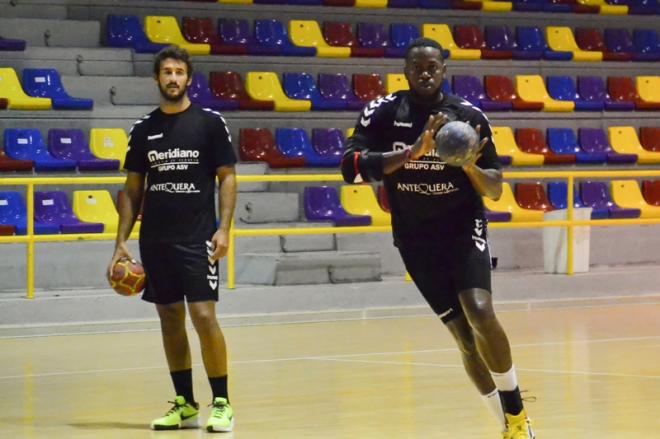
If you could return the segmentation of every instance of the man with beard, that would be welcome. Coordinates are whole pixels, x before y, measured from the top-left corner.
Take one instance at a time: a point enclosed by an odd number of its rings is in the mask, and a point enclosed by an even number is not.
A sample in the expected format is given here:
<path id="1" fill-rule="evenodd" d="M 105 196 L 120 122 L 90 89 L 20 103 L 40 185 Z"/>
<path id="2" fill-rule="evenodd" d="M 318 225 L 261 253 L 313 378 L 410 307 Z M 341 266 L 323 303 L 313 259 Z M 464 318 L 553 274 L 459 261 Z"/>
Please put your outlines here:
<path id="1" fill-rule="evenodd" d="M 494 313 L 491 294 L 490 258 L 482 195 L 497 200 L 502 193 L 502 178 L 488 120 L 482 112 L 463 99 L 442 93 L 441 86 L 446 70 L 441 46 L 432 40 L 421 38 L 411 42 L 405 57 L 405 74 L 410 88 L 373 101 L 364 108 L 342 159 L 342 173 L 347 183 L 383 180 L 390 204 L 394 240 L 408 272 L 425 299 L 449 330 L 458 345 L 466 372 L 501 425 L 502 437 L 508 439 L 535 438 L 522 403 L 507 337 Z M 459 167 L 448 166 L 436 154 L 434 137 L 439 128 L 449 120 L 460 120 L 473 125 L 481 139 L 479 156 Z"/>
<path id="2" fill-rule="evenodd" d="M 229 239 L 229 232 L 236 199 L 235 155 L 226 123 L 220 113 L 192 105 L 185 90 L 191 84 L 192 66 L 187 51 L 176 47 L 169 47 L 156 54 L 153 73 L 161 96 L 159 107 L 135 122 L 130 134 L 125 166 L 128 173 L 124 189 L 127 201 L 119 205 L 119 222 L 115 250 L 108 268 L 109 276 L 115 263 L 123 258 L 131 258 L 126 243 L 142 202 L 144 202 L 140 239 L 140 252 L 147 279 L 143 300 L 154 303 L 160 319 L 164 349 L 176 394 L 171 408 L 163 417 L 153 420 L 150 427 L 155 430 L 167 430 L 198 425 L 199 406 L 193 395 L 191 356 L 185 325 L 186 301 L 192 322 L 200 340 L 203 361 L 213 394 L 212 409 L 206 427 L 208 431 L 231 431 L 233 427 L 233 411 L 228 399 L 226 344 L 216 316 L 215 303 L 218 299 L 218 260 L 226 255 Z M 216 228 L 215 197 L 215 181 L 219 181 L 219 228 Z"/>

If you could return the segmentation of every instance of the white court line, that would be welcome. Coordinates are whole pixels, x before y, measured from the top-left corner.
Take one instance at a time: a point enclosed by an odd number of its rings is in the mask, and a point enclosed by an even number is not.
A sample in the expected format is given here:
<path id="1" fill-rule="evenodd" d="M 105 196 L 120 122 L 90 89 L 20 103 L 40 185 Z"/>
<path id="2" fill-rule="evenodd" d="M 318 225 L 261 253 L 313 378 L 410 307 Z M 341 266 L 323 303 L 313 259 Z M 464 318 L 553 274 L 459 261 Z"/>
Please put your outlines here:
<path id="1" fill-rule="evenodd" d="M 405 351 L 393 351 L 311 356 L 303 356 L 268 359 L 244 360 L 230 361 L 230 364 L 255 364 L 300 361 L 340 361 L 344 359 L 348 362 L 350 358 L 371 356 L 448 352 L 458 351 L 458 348 L 444 348 L 436 349 Z M 34 378 L 103 373 L 111 373 L 163 369 L 164 365 L 157 366 L 146 366 L 130 368 L 97 369 L 74 371 L 65 371 L 30 374 L 0 376 L 0 380 L 28 378 Z M 511 348 L 535 347 L 559 345 L 601 343 L 635 341 L 655 339 L 660 339 L 660 336 L 644 336 L 640 337 L 630 337 L 560 341 L 514 344 Z M 401 364 L 441 367 L 434 363 L 396 363 Z M 620 374 L 615 376 L 631 377 L 660 378 L 653 376 L 630 375 Z M 542 372 L 551 373 L 550 370 L 536 369 L 516 369 L 534 372 Z M 575 374 L 591 374 L 598 375 L 598 372 L 575 372 Z M 355 362 L 368 362 L 371 360 L 355 360 Z M 569 373 L 565 371 L 554 371 L 554 373 Z M 194 364 L 196 368 L 202 364 Z"/>

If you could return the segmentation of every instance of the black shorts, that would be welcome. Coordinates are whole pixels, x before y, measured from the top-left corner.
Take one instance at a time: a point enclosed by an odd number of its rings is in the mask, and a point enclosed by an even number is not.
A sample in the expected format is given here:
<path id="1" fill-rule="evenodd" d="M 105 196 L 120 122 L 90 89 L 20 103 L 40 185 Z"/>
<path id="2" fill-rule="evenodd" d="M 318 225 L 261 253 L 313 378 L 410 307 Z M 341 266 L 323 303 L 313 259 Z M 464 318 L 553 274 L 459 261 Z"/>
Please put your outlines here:
<path id="1" fill-rule="evenodd" d="M 422 294 L 433 310 L 445 323 L 463 313 L 458 297 L 458 293 L 467 289 L 478 288 L 491 292 L 491 261 L 487 235 L 487 223 L 481 215 L 476 216 L 456 223 L 450 227 L 438 228 L 444 237 L 437 240 L 432 244 L 424 242 L 399 242 L 399 250 L 407 271 Z"/>
<path id="2" fill-rule="evenodd" d="M 140 250 L 142 261 L 146 274 L 146 287 L 142 299 L 156 304 L 167 305 L 187 300 L 188 302 L 213 301 L 218 301 L 219 276 L 218 262 L 211 263 L 209 257 L 212 253 L 212 247 L 210 241 L 199 243 L 140 243 Z"/>

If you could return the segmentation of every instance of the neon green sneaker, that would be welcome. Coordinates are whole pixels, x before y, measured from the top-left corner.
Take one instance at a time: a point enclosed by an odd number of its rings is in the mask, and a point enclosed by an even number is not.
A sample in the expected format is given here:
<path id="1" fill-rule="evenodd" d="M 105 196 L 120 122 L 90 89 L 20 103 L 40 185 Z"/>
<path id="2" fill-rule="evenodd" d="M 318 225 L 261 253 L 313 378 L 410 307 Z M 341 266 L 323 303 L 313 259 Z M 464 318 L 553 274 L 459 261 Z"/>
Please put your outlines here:
<path id="1" fill-rule="evenodd" d="M 188 403 L 184 397 L 179 395 L 175 397 L 175 401 L 167 401 L 175 405 L 163 417 L 156 419 L 151 422 L 151 429 L 156 430 L 173 430 L 183 428 L 195 428 L 199 427 L 198 421 L 199 409 L 198 404 L 194 404 Z"/>
<path id="2" fill-rule="evenodd" d="M 206 427 L 208 432 L 228 432 L 232 431 L 234 422 L 234 413 L 232 407 L 230 406 L 225 398 L 217 397 L 213 400 L 211 414 L 208 419 Z"/>

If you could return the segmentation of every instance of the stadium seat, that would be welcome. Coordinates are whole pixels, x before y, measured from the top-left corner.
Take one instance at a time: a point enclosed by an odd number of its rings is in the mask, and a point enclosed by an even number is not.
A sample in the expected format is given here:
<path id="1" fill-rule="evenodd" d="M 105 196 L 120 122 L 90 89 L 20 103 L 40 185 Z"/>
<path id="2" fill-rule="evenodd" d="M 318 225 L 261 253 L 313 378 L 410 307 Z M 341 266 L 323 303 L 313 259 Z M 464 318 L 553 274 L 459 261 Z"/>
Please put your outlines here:
<path id="1" fill-rule="evenodd" d="M 523 12 L 537 12 L 542 11 L 545 0 L 514 0 L 512 6 L 513 10 Z"/>
<path id="2" fill-rule="evenodd" d="M 101 159 L 112 160 L 119 160 L 119 169 L 123 169 L 128 143 L 128 139 L 125 131 L 121 128 L 92 128 L 90 131 L 90 150 L 93 155 Z"/>
<path id="3" fill-rule="evenodd" d="M 577 81 L 577 89 L 580 96 L 585 102 L 592 103 L 596 103 L 604 106 L 605 110 L 612 111 L 630 111 L 634 110 L 634 103 L 630 102 L 618 102 L 611 100 L 607 92 L 605 84 L 602 78 L 596 77 L 578 76 Z"/>
<path id="4" fill-rule="evenodd" d="M 505 157 L 509 157 L 512 165 L 515 166 L 542 166 L 544 161 L 543 155 L 526 153 L 521 151 L 518 147 L 515 140 L 512 129 L 509 127 L 504 127 L 492 126 L 492 140 L 495 145 L 497 153 L 501 160 Z"/>
<path id="5" fill-rule="evenodd" d="M 543 110 L 551 112 L 572 112 L 575 106 L 574 102 L 560 101 L 550 97 L 546 89 L 543 79 L 540 75 L 516 75 L 516 92 L 522 101 L 534 103 L 543 103 Z"/>
<path id="6" fill-rule="evenodd" d="M 608 156 L 604 153 L 587 153 L 582 150 L 579 145 L 574 131 L 570 128 L 547 128 L 547 142 L 549 147 L 555 154 L 562 155 L 571 155 L 575 157 L 576 163 L 583 164 L 602 164 L 606 162 Z"/>
<path id="7" fill-rule="evenodd" d="M 490 223 L 495 222 L 510 222 L 512 217 L 511 212 L 498 212 L 492 211 L 486 208 L 485 207 L 484 212 L 486 220 Z"/>
<path id="8" fill-rule="evenodd" d="M 390 8 L 415 8 L 419 7 L 419 0 L 388 0 L 387 3 L 387 7 Z"/>
<path id="9" fill-rule="evenodd" d="M 86 223 L 82 222 L 74 215 L 65 193 L 60 191 L 54 191 L 46 192 L 36 191 L 34 196 L 35 219 L 41 223 L 58 226 L 60 232 L 66 234 L 89 233 L 99 233 L 103 232 L 103 224 L 99 223 Z"/>
<path id="10" fill-rule="evenodd" d="M 509 12 L 513 10 L 512 2 L 508 1 L 498 0 L 484 0 L 482 4 L 481 10 L 485 12 Z"/>
<path id="11" fill-rule="evenodd" d="M 255 20 L 254 25 L 254 37 L 256 43 L 264 47 L 270 47 L 279 54 L 286 56 L 316 56 L 316 48 L 312 47 L 296 47 L 290 40 L 285 27 L 279 20 Z"/>
<path id="12" fill-rule="evenodd" d="M 200 72 L 193 73 L 191 84 L 188 88 L 188 95 L 191 102 L 204 108 L 208 108 L 219 111 L 225 111 L 238 110 L 240 104 L 236 101 L 218 99 L 210 90 L 208 83 L 204 74 Z"/>
<path id="13" fill-rule="evenodd" d="M 289 98 L 294 99 L 306 100 L 311 101 L 311 110 L 321 110 L 338 111 L 346 109 L 346 102 L 335 100 L 328 100 L 324 99 L 317 87 L 313 77 L 307 73 L 283 73 L 283 88 L 285 93 Z"/>
<path id="14" fill-rule="evenodd" d="M 253 4 L 253 0 L 216 0 L 219 2 L 217 3 L 228 4 L 241 4 L 239 5 Z"/>
<path id="15" fill-rule="evenodd" d="M 0 149 L 0 172 L 25 171 L 23 172 L 31 171 L 34 165 L 33 160 L 17 160 L 10 157 L 6 155 L 3 149 Z"/>
<path id="16" fill-rule="evenodd" d="M 660 152 L 660 127 L 640 127 L 639 134 L 640 142 L 643 148 L 649 151 L 656 152 Z"/>
<path id="17" fill-rule="evenodd" d="M 312 146 L 315 152 L 321 157 L 325 159 L 334 159 L 339 164 L 343 155 L 345 142 L 344 135 L 340 129 L 332 128 L 328 129 L 324 128 L 314 128 L 312 131 Z"/>
<path id="18" fill-rule="evenodd" d="M 388 35 L 384 25 L 381 23 L 358 23 L 357 28 L 356 39 L 358 47 L 361 51 L 351 51 L 352 56 L 360 56 L 383 57 L 385 56 L 388 45 Z"/>
<path id="19" fill-rule="evenodd" d="M 644 198 L 648 204 L 655 206 L 660 206 L 660 180 L 646 180 L 642 182 L 642 191 Z"/>
<path id="20" fill-rule="evenodd" d="M 75 160 L 80 171 L 94 171 L 115 170 L 119 170 L 119 160 L 106 160 L 95 157 L 90 150 L 82 130 L 76 129 L 50 129 L 48 132 L 48 150 L 56 159 L 65 160 Z"/>
<path id="21" fill-rule="evenodd" d="M 243 55 L 247 53 L 247 49 L 244 45 L 228 44 L 221 42 L 217 32 L 215 30 L 211 18 L 198 18 L 184 17 L 182 23 L 182 32 L 185 39 L 191 43 L 200 44 L 206 44 L 210 46 L 210 54 Z"/>
<path id="22" fill-rule="evenodd" d="M 304 190 L 304 210 L 307 221 L 330 221 L 336 226 L 340 227 L 359 226 L 367 226 L 371 224 L 371 217 L 366 215 L 350 215 L 342 208 L 337 191 L 334 187 L 323 186 L 319 187 L 306 187 Z"/>
<path id="23" fill-rule="evenodd" d="M 0 68 L 0 98 L 7 99 L 7 109 L 14 110 L 50 110 L 52 105 L 51 99 L 47 98 L 29 96 L 25 93 L 13 68 Z"/>
<path id="24" fill-rule="evenodd" d="M 116 233 L 119 221 L 119 217 L 111 196 L 107 190 L 78 190 L 73 192 L 73 212 L 81 221 L 89 223 L 99 223 L 103 224 L 103 232 L 108 233 Z"/>
<path id="25" fill-rule="evenodd" d="M 387 6 L 387 0 L 355 0 L 355 7 L 358 8 L 386 8 Z"/>
<path id="26" fill-rule="evenodd" d="M 578 46 L 581 50 L 588 51 L 599 51 L 603 53 L 603 61 L 629 61 L 633 58 L 630 53 L 610 51 L 606 45 L 599 30 L 595 28 L 579 27 L 575 29 L 575 39 Z"/>
<path id="27" fill-rule="evenodd" d="M 510 79 L 504 76 L 486 75 L 484 78 L 485 91 L 487 96 L 492 102 L 503 105 L 509 104 L 513 110 L 520 111 L 541 111 L 543 108 L 543 104 L 539 102 L 526 102 L 520 99 L 516 93 Z"/>
<path id="28" fill-rule="evenodd" d="M 404 57 L 405 52 L 410 43 L 415 39 L 420 37 L 420 31 L 416 25 L 403 23 L 393 23 L 390 25 L 389 38 L 390 43 L 388 48 L 386 48 L 385 55 L 387 57 L 401 58 Z"/>
<path id="29" fill-rule="evenodd" d="M 93 105 L 93 99 L 72 98 L 68 95 L 63 86 L 58 72 L 54 69 L 26 69 L 22 71 L 23 87 L 26 93 L 30 96 L 38 98 L 49 98 L 52 103 L 52 108 L 58 110 L 79 109 L 77 110 L 92 109 Z"/>
<path id="30" fill-rule="evenodd" d="M 461 49 L 455 42 L 448 24 L 423 24 L 422 29 L 422 36 L 433 40 L 439 43 L 445 51 L 449 51 L 449 58 L 456 60 L 476 60 L 481 59 L 481 51 L 473 49 Z"/>
<path id="31" fill-rule="evenodd" d="M 525 209 L 538 210 L 545 212 L 554 210 L 552 205 L 548 199 L 543 184 L 539 183 L 517 183 L 515 186 L 515 196 L 519 205 Z"/>
<path id="32" fill-rule="evenodd" d="M 656 152 L 648 151 L 642 147 L 634 127 L 630 126 L 610 126 L 608 129 L 608 136 L 609 142 L 613 150 L 620 154 L 630 154 L 637 155 L 637 164 L 656 164 L 660 163 L 660 152 Z"/>
<path id="33" fill-rule="evenodd" d="M 377 188 L 376 195 L 377 193 L 377 199 L 380 206 L 385 212 L 391 213 L 391 210 L 387 193 L 385 188 L 384 185 L 379 185 Z"/>
<path id="34" fill-rule="evenodd" d="M 379 74 L 353 74 L 353 91 L 357 98 L 364 104 L 384 96 L 387 94 L 383 83 Z"/>
<path id="35" fill-rule="evenodd" d="M 245 88 L 248 95 L 253 99 L 259 101 L 273 101 L 275 111 L 287 112 L 296 111 L 307 111 L 311 110 L 311 102 L 306 100 L 296 100 L 288 98 L 284 92 L 276 73 L 272 72 L 247 72 Z"/>
<path id="36" fill-rule="evenodd" d="M 460 49 L 468 49 L 479 50 L 481 52 L 481 58 L 483 58 L 483 49 L 485 49 L 485 44 L 484 37 L 479 27 L 475 25 L 455 25 L 453 33 L 456 44 Z"/>
<path id="37" fill-rule="evenodd" d="M 77 164 L 75 160 L 61 160 L 52 156 L 48 150 L 39 130 L 33 129 L 5 129 L 4 134 L 4 149 L 6 154 L 11 158 L 17 160 L 28 160 L 33 161 L 36 172 L 44 171 L 71 171 L 75 170 Z"/>
<path id="38" fill-rule="evenodd" d="M 352 50 L 348 47 L 335 47 L 328 45 L 324 39 L 319 26 L 317 22 L 313 20 L 289 20 L 289 36 L 291 40 L 296 46 L 303 47 L 311 47 L 316 48 L 317 56 L 322 57 L 345 58 L 350 57 Z"/>
<path id="39" fill-rule="evenodd" d="M 276 145 L 274 137 L 270 130 L 263 128 L 243 128 L 239 130 L 239 155 L 241 160 L 246 162 L 259 161 L 268 163 L 270 168 L 292 168 L 306 166 L 303 157 L 290 158 L 283 155 Z"/>
<path id="40" fill-rule="evenodd" d="M 454 94 L 466 100 L 476 107 L 481 108 L 485 111 L 504 111 L 511 110 L 511 102 L 499 102 L 488 99 L 484 90 L 480 79 L 474 76 L 462 75 L 452 75 L 452 88 Z"/>
<path id="41" fill-rule="evenodd" d="M 561 13 L 572 12 L 572 7 L 575 3 L 575 0 L 545 0 L 543 7 L 543 11 L 548 12 L 557 13 Z M 594 7 L 594 13 L 596 10 Z"/>
<path id="42" fill-rule="evenodd" d="M 632 60 L 636 50 L 633 45 L 631 36 L 627 29 L 613 28 L 606 28 L 604 31 L 604 38 L 605 44 L 610 53 Z"/>
<path id="43" fill-rule="evenodd" d="M 646 202 L 643 196 L 637 181 L 633 180 L 612 180 L 610 183 L 611 197 L 615 204 L 622 208 L 634 210 L 637 209 L 641 211 L 640 218 L 660 218 L 660 207 L 651 205 Z"/>
<path id="44" fill-rule="evenodd" d="M 453 0 L 451 4 L 452 9 L 461 10 L 481 10 L 482 6 L 482 0 Z"/>
<path id="45" fill-rule="evenodd" d="M 247 19 L 233 19 L 223 18 L 218 20 L 218 29 L 219 39 L 222 44 L 226 46 L 238 48 L 243 48 L 248 55 L 265 55 L 269 56 L 278 55 L 280 50 L 269 45 L 262 45 L 258 43 L 250 32 L 250 27 Z"/>
<path id="46" fill-rule="evenodd" d="M 634 15 L 654 15 L 660 13 L 660 3 L 656 0 L 636 0 L 628 2 L 629 10 L 629 14 Z"/>
<path id="47" fill-rule="evenodd" d="M 386 74 L 386 83 L 385 87 L 388 94 L 396 93 L 398 91 L 405 90 L 409 90 L 409 85 L 406 78 L 404 74 Z"/>
<path id="48" fill-rule="evenodd" d="M 246 91 L 242 80 L 239 74 L 235 72 L 210 72 L 210 86 L 211 90 L 216 97 L 221 100 L 238 102 L 239 110 L 260 111 L 273 111 L 275 107 L 274 101 L 258 101 L 251 98 Z"/>
<path id="49" fill-rule="evenodd" d="M 566 209 L 568 205 L 567 202 L 567 183 L 563 181 L 559 182 L 549 182 L 547 185 L 547 196 L 550 203 L 554 209 Z M 577 185 L 574 185 L 573 198 L 573 204 L 574 208 L 580 208 L 585 207 L 581 201 Z"/>
<path id="50" fill-rule="evenodd" d="M 484 32 L 484 36 L 486 48 L 482 52 L 482 59 L 511 59 L 513 55 L 513 51 L 516 50 L 516 45 L 514 37 L 509 27 L 505 25 L 501 25 L 497 26 L 485 26 Z"/>
<path id="51" fill-rule="evenodd" d="M 574 102 L 575 106 L 575 111 L 602 111 L 604 107 L 604 103 L 600 101 L 583 100 L 577 91 L 572 78 L 568 76 L 548 76 L 546 80 L 548 92 L 551 97 L 558 100 Z"/>
<path id="52" fill-rule="evenodd" d="M 609 94 L 614 101 L 620 102 L 633 103 L 636 110 L 647 111 L 655 111 L 660 110 L 660 89 L 656 88 L 660 86 L 660 76 L 640 76 L 636 78 L 637 89 L 631 77 L 607 77 L 607 83 Z"/>
<path id="53" fill-rule="evenodd" d="M 26 41 L 18 39 L 10 39 L 0 36 L 0 51 L 24 51 L 26 46 Z"/>
<path id="54" fill-rule="evenodd" d="M 371 186 L 366 185 L 342 185 L 340 194 L 341 204 L 346 212 L 353 215 L 363 215 L 371 217 L 371 224 L 374 226 L 391 226 L 391 215 L 383 210 L 378 203 L 377 199 Z"/>
<path id="55" fill-rule="evenodd" d="M 492 200 L 486 197 L 483 197 L 484 205 L 488 210 L 495 212 L 507 212 L 511 214 L 511 221 L 518 222 L 543 221 L 543 211 L 539 210 L 531 210 L 522 208 L 517 202 L 515 198 L 512 190 L 508 182 L 504 182 L 502 186 L 502 196 L 496 201 Z"/>
<path id="56" fill-rule="evenodd" d="M 594 6 L 598 8 L 598 12 L 603 15 L 628 15 L 628 5 L 620 5 L 610 4 L 603 0 L 577 0 L 578 4 L 586 6 Z"/>
<path id="57" fill-rule="evenodd" d="M 325 40 L 330 46 L 337 47 L 344 47 L 350 49 L 350 56 L 357 57 L 382 57 L 384 54 L 384 50 L 378 50 L 366 49 L 359 47 L 353 32 L 351 23 L 331 21 L 327 21 L 323 23 L 323 36 Z"/>
<path id="58" fill-rule="evenodd" d="M 525 60 L 534 59 L 563 60 L 571 60 L 573 57 L 573 53 L 564 51 L 560 52 L 549 50 L 542 30 L 537 27 L 532 27 L 518 26 L 516 29 L 516 37 L 517 49 L 513 53 L 513 59 L 520 59 Z"/>
<path id="59" fill-rule="evenodd" d="M 545 28 L 548 47 L 552 50 L 558 52 L 570 52 L 573 54 L 572 61 L 602 61 L 603 56 L 602 52 L 596 51 L 582 51 L 577 45 L 574 37 L 571 28 L 562 26 L 548 26 Z"/>
<path id="60" fill-rule="evenodd" d="M 324 99 L 333 102 L 344 102 L 349 110 L 361 110 L 364 105 L 364 103 L 355 96 L 347 76 L 343 74 L 319 74 L 318 81 L 319 90 Z"/>
<path id="61" fill-rule="evenodd" d="M 575 163 L 575 157 L 571 155 L 557 155 L 549 149 L 546 143 L 545 137 L 540 129 L 534 128 L 517 128 L 515 134 L 516 142 L 520 150 L 532 154 L 541 154 L 544 158 L 544 164 L 552 164 L 563 165 Z"/>
<path id="62" fill-rule="evenodd" d="M 650 29 L 635 29 L 633 32 L 633 43 L 635 50 L 634 57 L 633 59 L 637 61 L 660 61 L 660 39 L 656 30 Z"/>
<path id="63" fill-rule="evenodd" d="M 8 191 L 6 192 L 0 192 L 0 224 L 13 227 L 16 235 L 27 235 L 27 209 L 23 197 L 19 192 Z M 34 225 L 34 234 L 52 234 L 59 233 L 59 227 L 54 225 L 42 223 L 35 218 Z"/>
<path id="64" fill-rule="evenodd" d="M 609 217 L 614 219 L 629 218 L 638 218 L 641 213 L 639 209 L 633 209 L 621 208 L 611 201 L 607 184 L 602 182 L 580 181 L 580 193 L 583 204 L 587 207 L 593 207 L 592 219 L 600 219 L 601 211 L 607 210 Z M 595 213 L 599 218 L 593 218 Z"/>
<path id="65" fill-rule="evenodd" d="M 636 88 L 638 93 L 639 99 L 636 103 L 637 109 L 656 110 L 660 110 L 660 76 L 636 76 Z"/>
<path id="66" fill-rule="evenodd" d="M 335 167 L 339 166 L 341 157 L 329 155 L 323 156 L 319 155 L 312 146 L 310 139 L 307 133 L 304 129 L 294 128 L 276 128 L 275 137 L 277 146 L 284 156 L 292 158 L 299 157 L 303 158 L 306 167 Z"/>
<path id="67" fill-rule="evenodd" d="M 212 52 L 210 45 L 205 43 L 189 43 L 182 34 L 176 18 L 171 16 L 146 16 L 144 26 L 146 35 L 152 43 L 172 45 L 176 45 L 186 50 L 191 55 L 208 55 Z"/>
<path id="68" fill-rule="evenodd" d="M 323 5 L 326 6 L 349 7 L 353 7 L 355 4 L 355 0 L 322 0 Z"/>
<path id="69" fill-rule="evenodd" d="M 149 41 L 137 16 L 127 15 L 118 15 L 108 14 L 106 21 L 106 44 L 111 47 L 133 48 L 136 53 L 156 53 L 168 45 L 161 44 L 155 44 Z"/>
<path id="70" fill-rule="evenodd" d="M 579 128 L 578 133 L 579 141 L 581 149 L 587 154 L 602 155 L 606 158 L 607 162 L 613 164 L 631 164 L 637 162 L 637 156 L 633 154 L 619 154 L 613 151 L 607 139 L 605 132 L 599 128 Z"/>

